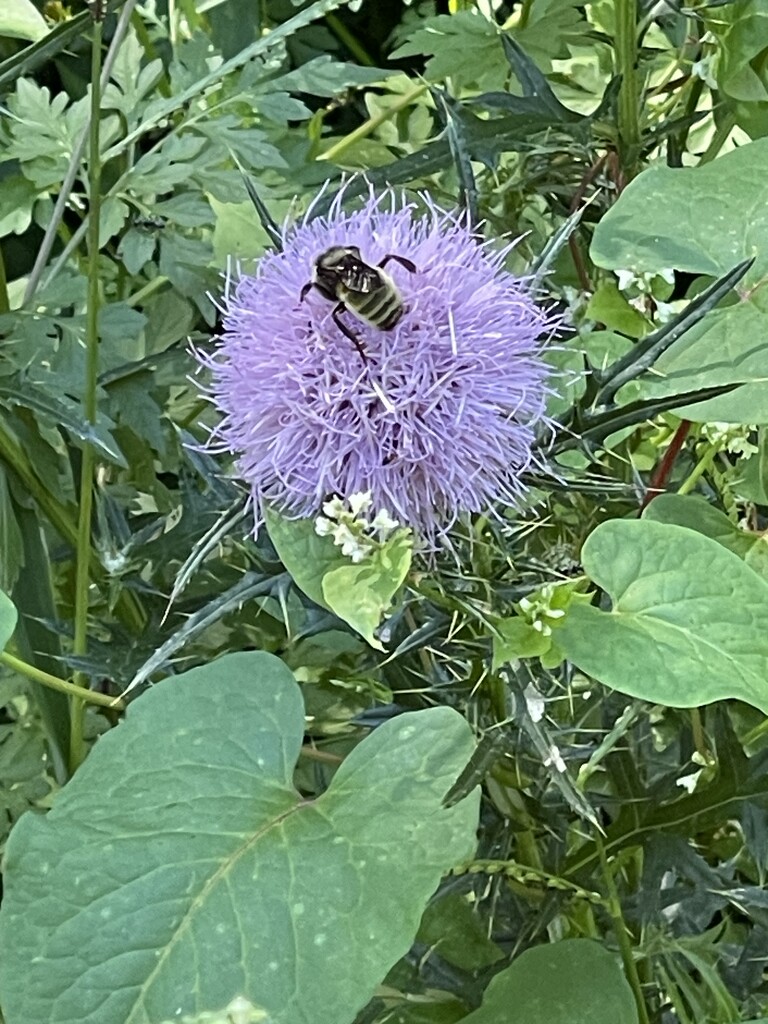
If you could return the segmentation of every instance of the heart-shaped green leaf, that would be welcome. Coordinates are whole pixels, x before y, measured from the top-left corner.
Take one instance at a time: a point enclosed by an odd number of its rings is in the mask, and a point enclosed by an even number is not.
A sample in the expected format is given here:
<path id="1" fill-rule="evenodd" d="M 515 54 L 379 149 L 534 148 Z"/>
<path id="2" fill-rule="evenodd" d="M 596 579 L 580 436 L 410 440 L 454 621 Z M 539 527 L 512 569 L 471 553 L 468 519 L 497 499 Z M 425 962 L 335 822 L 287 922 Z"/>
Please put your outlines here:
<path id="1" fill-rule="evenodd" d="M 278 659 L 263 653 L 232 654 L 154 686 L 131 707 L 124 723 L 102 738 L 46 817 L 26 814 L 8 840 L 4 899 L 0 916 L 0 997 L 7 1024 L 148 1024 L 226 1005 L 238 995 L 265 1009 L 274 1024 L 344 1024 L 352 1019 L 393 964 L 410 946 L 426 903 L 446 869 L 474 853 L 478 793 L 448 809 L 441 801 L 473 752 L 471 730 L 457 712 L 445 707 L 401 715 L 374 731 L 340 766 L 328 791 L 315 802 L 302 799 L 291 782 L 305 727 L 301 694 L 291 674 Z"/>
<path id="2" fill-rule="evenodd" d="M 298 587 L 317 604 L 330 610 L 364 637 L 371 646 L 383 651 L 382 645 L 374 634 L 395 595 L 404 582 L 411 564 L 412 542 L 410 531 L 399 528 L 384 545 L 374 550 L 362 563 L 356 564 L 343 555 L 330 536 L 317 536 L 313 520 L 307 519 L 290 520 L 269 509 L 264 513 L 267 528 L 278 555 Z"/>
<path id="3" fill-rule="evenodd" d="M 763 532 L 754 532 L 741 528 L 731 521 L 724 513 L 717 509 L 699 495 L 659 494 L 648 506 L 642 515 L 644 519 L 683 526 L 709 537 L 735 553 L 762 578 L 768 581 L 768 540 Z"/>
<path id="4" fill-rule="evenodd" d="M 637 1024 L 637 1010 L 630 988 L 615 957 L 599 944 L 588 939 L 573 939 L 530 948 L 492 979 L 484 995 L 482 1006 L 463 1019 L 463 1024 L 592 1024 Z"/>
<path id="5" fill-rule="evenodd" d="M 612 597 L 613 609 L 607 613 L 591 605 L 574 604 L 553 634 L 566 656 L 583 671 L 618 691 L 650 701 L 677 707 L 691 707 L 734 696 L 768 713 L 768 584 L 731 551 L 699 533 L 680 526 L 644 520 L 614 520 L 601 524 L 588 538 L 581 555 L 586 573 Z"/>
<path id="6" fill-rule="evenodd" d="M 685 334 L 655 363 L 654 375 L 643 378 L 643 397 L 681 394 L 706 387 L 743 382 L 748 385 L 731 393 L 684 410 L 688 418 L 725 420 L 743 423 L 768 422 L 767 356 L 765 338 L 768 334 L 768 287 L 765 283 L 768 266 L 768 176 L 764 173 L 768 158 L 768 139 L 761 138 L 700 167 L 672 168 L 659 165 L 645 170 L 632 181 L 596 228 L 590 251 L 596 264 L 613 269 L 631 269 L 638 273 L 654 273 L 667 268 L 718 277 L 746 258 L 757 257 L 740 289 L 743 300 L 711 313 Z"/>

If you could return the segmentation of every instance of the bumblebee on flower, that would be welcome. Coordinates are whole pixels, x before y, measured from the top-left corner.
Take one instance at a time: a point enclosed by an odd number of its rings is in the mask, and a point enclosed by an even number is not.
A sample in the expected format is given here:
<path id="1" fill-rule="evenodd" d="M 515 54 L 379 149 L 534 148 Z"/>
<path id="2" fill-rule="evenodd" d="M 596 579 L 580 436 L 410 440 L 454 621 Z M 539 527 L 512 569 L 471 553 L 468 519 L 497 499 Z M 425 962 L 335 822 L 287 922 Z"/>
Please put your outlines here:
<path id="1" fill-rule="evenodd" d="M 519 476 L 531 461 L 535 425 L 543 419 L 548 371 L 540 350 L 553 325 L 520 281 L 504 269 L 506 250 L 494 251 L 477 241 L 463 218 L 439 209 L 426 199 L 424 212 L 388 193 L 381 198 L 371 194 L 358 211 L 344 212 L 338 196 L 328 214 L 285 229 L 283 251 L 265 254 L 255 276 L 241 275 L 227 296 L 218 351 L 206 362 L 213 374 L 209 394 L 223 415 L 209 445 L 237 455 L 237 471 L 250 486 L 259 519 L 265 504 L 293 517 L 316 517 L 331 496 L 370 493 L 373 507 L 386 509 L 431 547 L 464 512 L 485 512 L 499 503 L 515 505 L 524 489 Z"/>

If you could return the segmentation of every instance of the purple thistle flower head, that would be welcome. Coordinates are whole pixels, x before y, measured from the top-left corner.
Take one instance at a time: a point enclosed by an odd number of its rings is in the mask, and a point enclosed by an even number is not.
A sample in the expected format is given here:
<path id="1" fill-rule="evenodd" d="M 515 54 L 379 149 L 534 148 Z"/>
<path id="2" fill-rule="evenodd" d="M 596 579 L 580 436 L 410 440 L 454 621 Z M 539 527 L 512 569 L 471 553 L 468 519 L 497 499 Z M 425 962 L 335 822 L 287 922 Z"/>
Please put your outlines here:
<path id="1" fill-rule="evenodd" d="M 339 196 L 328 214 L 285 229 L 283 251 L 265 254 L 255 276 L 242 275 L 226 289 L 222 335 L 215 355 L 204 361 L 212 372 L 210 396 L 224 416 L 210 438 L 210 447 L 237 455 L 237 472 L 250 485 L 259 520 L 266 504 L 291 517 L 316 516 L 329 496 L 370 492 L 374 509 L 387 509 L 432 547 L 462 513 L 487 511 L 498 502 L 515 505 L 524 490 L 519 475 L 531 463 L 535 424 L 543 419 L 548 371 L 541 354 L 542 338 L 555 324 L 534 302 L 525 285 L 503 268 L 506 251 L 492 251 L 476 239 L 463 217 L 440 210 L 427 200 L 424 214 L 390 194 L 382 198 L 371 194 L 360 210 L 344 213 Z M 334 246 L 359 248 L 361 261 L 375 269 L 390 255 L 385 268 L 404 308 L 400 319 L 386 329 L 360 319 L 347 307 L 334 314 L 336 303 L 315 286 L 305 292 L 318 257 Z"/>

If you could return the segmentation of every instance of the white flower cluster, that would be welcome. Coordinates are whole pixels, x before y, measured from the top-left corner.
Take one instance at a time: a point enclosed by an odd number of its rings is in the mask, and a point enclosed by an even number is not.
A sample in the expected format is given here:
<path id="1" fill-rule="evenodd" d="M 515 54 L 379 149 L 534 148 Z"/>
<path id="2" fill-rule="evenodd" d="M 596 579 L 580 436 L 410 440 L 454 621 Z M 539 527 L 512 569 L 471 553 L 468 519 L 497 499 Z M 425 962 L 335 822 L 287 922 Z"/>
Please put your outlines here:
<path id="1" fill-rule="evenodd" d="M 556 593 L 556 584 L 548 583 L 529 596 L 521 599 L 518 606 L 521 614 L 532 627 L 544 636 L 551 636 L 551 621 L 562 618 L 565 614 L 565 610 L 551 606 Z"/>
<path id="2" fill-rule="evenodd" d="M 363 561 L 378 546 L 384 543 L 401 524 L 384 509 L 380 509 L 371 520 L 366 515 L 372 507 L 371 492 L 357 492 L 344 499 L 335 497 L 324 503 L 322 509 L 324 515 L 318 516 L 315 522 L 315 532 L 320 536 L 330 536 L 336 546 L 341 547 L 341 553 L 356 563 Z"/>
<path id="3" fill-rule="evenodd" d="M 714 422 L 702 425 L 702 435 L 712 444 L 733 454 L 746 458 L 758 452 L 759 448 L 749 439 L 749 435 L 754 433 L 758 428 L 754 425 L 747 425 L 712 421 Z"/>

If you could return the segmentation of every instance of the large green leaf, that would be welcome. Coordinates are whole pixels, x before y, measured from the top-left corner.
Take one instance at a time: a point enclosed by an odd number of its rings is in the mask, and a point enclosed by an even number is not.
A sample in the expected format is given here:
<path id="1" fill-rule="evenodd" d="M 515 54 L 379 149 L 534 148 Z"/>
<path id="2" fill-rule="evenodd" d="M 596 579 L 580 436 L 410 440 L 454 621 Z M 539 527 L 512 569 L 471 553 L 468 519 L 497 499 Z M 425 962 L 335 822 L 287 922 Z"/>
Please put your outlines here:
<path id="1" fill-rule="evenodd" d="M 637 1024 L 637 1011 L 631 991 L 615 957 L 597 943 L 586 939 L 571 939 L 529 949 L 493 978 L 485 993 L 481 1007 L 463 1019 L 463 1024 L 591 1024 Z"/>
<path id="2" fill-rule="evenodd" d="M 102 738 L 47 817 L 27 814 L 13 831 L 7 850 L 5 898 L 0 913 L 0 996 L 7 1024 L 146 1024 L 223 1005 L 239 994 L 265 1009 L 275 1024 L 350 1022 L 394 962 L 408 950 L 427 901 L 445 870 L 474 852 L 478 793 L 448 810 L 441 802 L 474 747 L 470 730 L 458 713 L 444 707 L 403 715 L 378 728 L 345 759 L 328 791 L 315 802 L 302 799 L 291 780 L 304 733 L 301 691 L 281 661 L 264 653 L 233 654 L 156 685 L 131 706 L 125 722 Z"/>
<path id="3" fill-rule="evenodd" d="M 764 579 L 768 582 L 768 540 L 763 532 L 754 532 L 740 528 L 722 512 L 711 505 L 702 496 L 670 494 L 659 494 L 647 507 L 643 514 L 644 519 L 680 525 L 696 531 L 716 541 L 736 554 Z"/>
<path id="4" fill-rule="evenodd" d="M 690 418 L 750 423 L 768 421 L 768 313 L 768 286 L 764 283 L 768 270 L 768 177 L 764 172 L 768 159 L 768 139 L 761 139 L 696 168 L 651 167 L 633 180 L 596 228 L 591 249 L 592 259 L 601 267 L 630 269 L 640 273 L 654 273 L 667 268 L 718 277 L 745 258 L 757 257 L 740 288 L 742 301 L 710 313 L 694 328 L 686 333 L 656 362 L 653 375 L 643 378 L 643 396 L 682 394 L 695 389 L 731 383 L 747 384 L 730 394 L 681 410 Z"/>
<path id="5" fill-rule="evenodd" d="M 581 555 L 586 573 L 612 597 L 613 609 L 609 613 L 588 605 L 574 604 L 554 634 L 564 654 L 580 669 L 616 690 L 642 699 L 676 707 L 691 707 L 734 696 L 768 713 L 768 584 L 735 554 L 702 534 L 677 525 L 641 520 L 604 522 L 588 538 Z"/>

